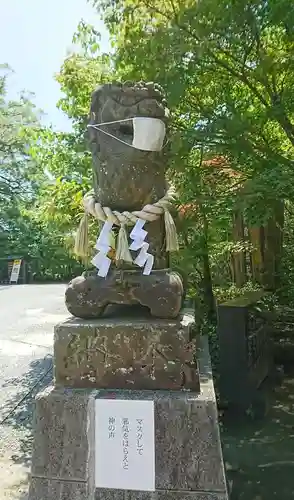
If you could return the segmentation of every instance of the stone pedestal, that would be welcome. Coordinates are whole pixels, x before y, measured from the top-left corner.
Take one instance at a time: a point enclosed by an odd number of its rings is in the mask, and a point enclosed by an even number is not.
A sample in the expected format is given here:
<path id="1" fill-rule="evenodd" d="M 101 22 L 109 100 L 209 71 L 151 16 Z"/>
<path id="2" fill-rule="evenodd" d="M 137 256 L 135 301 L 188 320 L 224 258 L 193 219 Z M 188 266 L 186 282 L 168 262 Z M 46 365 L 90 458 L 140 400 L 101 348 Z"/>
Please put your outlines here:
<path id="1" fill-rule="evenodd" d="M 190 389 L 199 392 L 199 380 L 195 350 L 195 342 L 192 331 L 194 323 L 192 315 L 184 314 L 173 320 L 155 319 L 147 313 L 136 316 L 128 314 L 129 310 L 122 309 L 120 317 L 109 315 L 106 319 L 88 320 L 71 319 L 55 327 L 54 348 L 54 359 L 55 383 L 56 387 L 65 387 L 129 389 L 168 389 L 173 390 Z"/>
<path id="2" fill-rule="evenodd" d="M 94 429 L 95 391 L 86 391 L 59 389 L 50 386 L 36 397 L 33 455 L 32 459 L 31 482 L 29 496 L 29 500 L 90 500 L 94 498 L 94 463 L 95 457 L 94 438 Z"/>
<path id="3" fill-rule="evenodd" d="M 153 320 L 146 322 L 146 318 L 129 318 L 97 320 L 85 322 L 71 320 L 57 326 L 55 332 L 55 387 L 50 387 L 36 397 L 35 434 L 29 500 L 214 500 L 228 500 L 217 418 L 217 411 L 210 364 L 207 338 L 197 339 L 197 350 L 191 338 L 193 320 L 189 314 L 172 321 Z M 97 488 L 95 475 L 95 401 L 102 398 L 124 400 L 150 400 L 154 402 L 155 466 L 155 491 L 140 491 Z"/>

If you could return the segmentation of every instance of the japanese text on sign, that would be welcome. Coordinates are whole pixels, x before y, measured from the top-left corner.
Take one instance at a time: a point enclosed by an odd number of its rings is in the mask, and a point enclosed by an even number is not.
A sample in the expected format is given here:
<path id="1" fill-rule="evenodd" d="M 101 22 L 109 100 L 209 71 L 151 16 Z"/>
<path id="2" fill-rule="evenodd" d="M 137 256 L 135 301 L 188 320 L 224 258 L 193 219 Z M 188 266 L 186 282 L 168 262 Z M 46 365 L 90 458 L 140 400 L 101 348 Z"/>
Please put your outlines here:
<path id="1" fill-rule="evenodd" d="M 136 428 L 137 434 L 137 451 L 141 456 L 143 453 L 143 419 L 137 419 L 137 430 Z"/>
<path id="2" fill-rule="evenodd" d="M 122 421 L 122 428 L 123 438 L 122 442 L 123 448 L 123 469 L 127 470 L 129 466 L 128 462 L 128 458 L 129 450 L 128 452 L 129 442 L 129 419 L 127 418 L 123 418 Z"/>
<path id="3" fill-rule="evenodd" d="M 14 260 L 12 269 L 10 277 L 10 282 L 14 282 L 17 283 L 19 278 L 20 270 L 22 261 L 18 259 L 16 260 Z"/>
<path id="4" fill-rule="evenodd" d="M 108 428 L 109 434 L 109 438 L 114 438 L 115 436 L 115 422 L 116 424 L 115 418 L 111 417 L 109 417 L 109 423 Z"/>
<path id="5" fill-rule="evenodd" d="M 154 401 L 122 400 L 116 400 L 96 399 L 96 425 L 95 429 L 96 437 L 96 486 L 103 488 L 125 489 L 147 491 L 154 491 L 155 487 L 154 426 Z"/>

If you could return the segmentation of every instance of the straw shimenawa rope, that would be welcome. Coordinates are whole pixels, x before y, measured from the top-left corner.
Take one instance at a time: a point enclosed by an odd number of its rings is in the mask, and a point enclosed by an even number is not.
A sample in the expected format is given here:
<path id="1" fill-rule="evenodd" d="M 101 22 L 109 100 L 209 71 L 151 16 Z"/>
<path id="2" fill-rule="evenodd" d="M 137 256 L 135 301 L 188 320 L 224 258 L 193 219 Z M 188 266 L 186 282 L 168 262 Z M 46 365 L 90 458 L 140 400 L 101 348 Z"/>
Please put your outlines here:
<path id="1" fill-rule="evenodd" d="M 88 251 L 88 214 L 92 215 L 93 217 L 102 222 L 109 221 L 120 228 L 118 239 L 116 254 L 116 260 L 124 260 L 128 262 L 133 262 L 128 247 L 127 233 L 124 226 L 133 226 L 140 219 L 150 222 L 158 220 L 162 215 L 164 216 L 166 237 L 166 251 L 171 252 L 178 251 L 178 242 L 176 228 L 175 224 L 169 211 L 176 192 L 173 188 L 169 188 L 164 197 L 153 204 L 147 204 L 141 210 L 129 212 L 127 211 L 121 212 L 112 210 L 108 207 L 103 207 L 100 203 L 96 202 L 95 196 L 93 190 L 85 195 L 83 201 L 85 213 L 81 221 L 76 235 L 75 246 L 75 253 L 79 256 L 83 257 L 87 255 Z"/>

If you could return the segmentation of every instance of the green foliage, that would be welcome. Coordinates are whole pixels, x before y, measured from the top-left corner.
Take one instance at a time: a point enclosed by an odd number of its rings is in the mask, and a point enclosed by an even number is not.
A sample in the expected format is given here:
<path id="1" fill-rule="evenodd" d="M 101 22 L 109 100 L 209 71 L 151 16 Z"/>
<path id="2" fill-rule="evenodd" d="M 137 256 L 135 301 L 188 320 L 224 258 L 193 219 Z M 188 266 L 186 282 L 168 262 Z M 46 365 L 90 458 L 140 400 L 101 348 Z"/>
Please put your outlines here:
<path id="1" fill-rule="evenodd" d="M 109 81 L 112 77 L 112 62 L 110 54 L 100 54 L 99 47 L 100 34 L 96 31 L 94 27 L 81 22 L 78 27 L 77 32 L 74 34 L 73 41 L 80 46 L 81 50 L 79 53 L 74 53 L 65 59 L 60 72 L 57 76 L 57 80 L 59 83 L 64 96 L 57 105 L 73 120 L 75 132 L 80 134 L 81 145 L 84 145 L 84 139 L 90 106 L 91 94 L 98 85 Z"/>
<path id="2" fill-rule="evenodd" d="M 18 105 L 24 117 L 25 108 L 24 103 L 29 109 L 34 107 L 29 101 L 6 104 L 3 99 L 3 108 L 8 106 L 11 120 L 11 133 L 14 149 L 19 153 L 15 161 L 16 154 L 11 146 L 9 152 L 10 156 L 5 165 L 5 172 L 11 204 L 7 205 L 7 195 L 3 188 L 0 192 L 7 211 L 1 210 L 4 230 L 0 236 L 0 242 L 3 248 L 2 255 L 16 254 L 24 255 L 33 260 L 35 272 L 38 279 L 46 279 L 67 278 L 83 269 L 73 254 L 74 238 L 83 210 L 82 205 L 82 196 L 90 189 L 92 176 L 91 159 L 87 142 L 86 125 L 92 90 L 103 81 L 109 69 L 109 57 L 105 55 L 94 57 L 99 48 L 98 43 L 99 34 L 92 28 L 81 22 L 73 41 L 81 45 L 81 52 L 70 56 L 66 59 L 57 78 L 64 94 L 58 105 L 74 122 L 73 132 L 69 133 L 56 132 L 49 128 L 42 128 L 37 121 L 20 119 L 21 127 L 18 127 L 17 115 L 12 113 Z M 10 145 L 7 134 L 5 141 L 6 146 Z M 3 175 L 1 170 L 0 181 Z"/>
<path id="3" fill-rule="evenodd" d="M 176 0 L 165 2 L 158 0 L 95 0 L 94 3 L 100 11 L 112 35 L 115 46 L 115 62 L 117 71 L 126 78 L 156 80 L 166 88 L 169 102 L 174 114 L 174 128 L 180 132 L 182 144 L 175 147 L 184 168 L 191 159 L 191 152 L 195 146 L 203 146 L 212 154 L 220 154 L 228 157 L 231 165 L 252 181 L 247 193 L 240 201 L 248 211 L 248 217 L 256 222 L 256 217 L 264 217 L 264 200 L 270 201 L 278 195 L 283 198 L 293 197 L 293 162 L 294 128 L 292 123 L 294 82 L 293 63 L 294 36 L 292 26 L 294 15 L 294 8 L 290 0 L 282 2 L 261 0 L 242 0 L 235 2 L 228 0 Z"/>
<path id="4" fill-rule="evenodd" d="M 294 107 L 294 7 L 291 0 L 166 0 L 90 0 L 97 8 L 110 32 L 113 54 L 102 54 L 100 50 L 100 35 L 95 28 L 81 21 L 73 38 L 78 50 L 66 58 L 57 77 L 63 96 L 57 105 L 73 120 L 73 133 L 59 133 L 28 123 L 20 128 L 19 138 L 25 146 L 25 170 L 20 175 L 14 170 L 14 182 L 21 177 L 23 185 L 27 182 L 25 202 L 11 202 L 11 208 L 21 215 L 22 231 L 18 215 L 5 217 L 17 222 L 16 238 L 12 239 L 51 266 L 50 253 L 76 265 L 71 251 L 74 233 L 82 212 L 81 202 L 83 194 L 91 187 L 91 162 L 86 133 L 91 94 L 97 85 L 114 80 L 154 80 L 165 88 L 171 113 L 170 139 L 171 159 L 169 175 L 178 191 L 180 212 L 178 223 L 181 251 L 174 259 L 175 265 L 180 266 L 188 278 L 190 296 L 202 294 L 209 313 L 214 300 L 213 289 L 217 297 L 240 293 L 232 285 L 231 254 L 246 249 L 249 254 L 252 249 L 248 241 L 233 239 L 232 218 L 238 210 L 243 212 L 247 225 L 263 225 L 274 212 L 276 200 L 286 200 L 290 208 L 294 201 L 294 171 L 293 167 L 294 129 L 293 117 Z M 291 218 L 287 213 L 285 240 L 287 248 L 291 247 Z M 291 252 L 286 250 L 284 264 L 291 268 Z M 15 199 L 13 184 L 9 182 L 10 200 Z M 218 165 L 210 161 L 217 158 L 221 160 Z"/>
<path id="5" fill-rule="evenodd" d="M 190 205 L 192 214 L 182 231 L 182 262 L 193 282 L 199 283 L 203 277 L 205 257 L 209 257 L 213 283 L 223 286 L 230 283 L 230 251 L 250 247 L 247 241 L 232 242 L 232 217 L 236 209 L 242 211 L 248 225 L 264 225 L 273 214 L 276 200 L 293 200 L 294 106 L 293 94 L 294 86 L 294 33 L 293 29 L 294 9 L 292 0 L 241 0 L 237 2 L 230 0 L 171 0 L 164 2 L 157 0 L 92 0 L 110 31 L 115 52 L 113 60 L 117 74 L 124 79 L 155 80 L 165 88 L 172 113 L 172 139 L 173 161 L 171 173 L 177 186 L 181 202 Z M 205 160 L 217 157 L 226 158 L 226 165 L 215 174 L 214 182 L 208 178 Z"/>
<path id="6" fill-rule="evenodd" d="M 35 277 L 40 280 L 70 277 L 74 275 L 74 270 L 81 270 L 81 266 L 72 255 L 73 239 L 73 221 L 78 222 L 78 217 L 81 210 L 81 185 L 89 186 L 89 181 L 84 172 L 89 168 L 88 156 L 72 149 L 72 145 L 76 143 L 76 137 L 70 134 L 56 134 L 50 130 L 41 129 L 38 120 L 38 115 L 33 104 L 25 95 L 17 102 L 8 101 L 5 97 L 6 86 L 8 82 L 9 70 L 5 68 L 5 73 L 0 79 L 0 194 L 0 253 L 2 258 L 11 255 L 20 255 L 30 260 Z"/>
<path id="7" fill-rule="evenodd" d="M 8 244 L 19 230 L 21 223 L 21 212 L 22 208 L 26 203 L 33 202 L 36 194 L 36 185 L 34 181 L 34 177 L 36 166 L 29 154 L 28 141 L 28 136 L 25 132 L 27 128 L 35 126 L 37 119 L 34 106 L 29 100 L 27 96 L 23 95 L 18 102 L 14 101 L 7 101 L 5 94 L 6 92 L 7 79 L 10 71 L 8 67 L 2 69 L 3 73 L 0 77 L 0 246 Z"/>

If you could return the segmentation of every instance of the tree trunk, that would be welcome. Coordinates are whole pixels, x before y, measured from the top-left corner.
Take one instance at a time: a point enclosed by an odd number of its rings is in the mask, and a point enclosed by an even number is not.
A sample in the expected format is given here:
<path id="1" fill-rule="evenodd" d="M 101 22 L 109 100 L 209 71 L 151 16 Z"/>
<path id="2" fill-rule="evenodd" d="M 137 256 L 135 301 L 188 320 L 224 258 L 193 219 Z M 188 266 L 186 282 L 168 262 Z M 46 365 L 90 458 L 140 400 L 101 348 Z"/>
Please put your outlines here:
<path id="1" fill-rule="evenodd" d="M 245 283 L 247 278 L 246 267 L 246 255 L 244 250 L 239 252 L 232 252 L 231 257 L 232 278 L 237 287 L 241 288 Z M 233 216 L 233 242 L 244 242 L 244 224 L 243 217 L 240 211 L 236 211 Z"/>
<path id="2" fill-rule="evenodd" d="M 209 255 L 208 234 L 208 223 L 205 211 L 201 203 L 199 206 L 202 217 L 203 224 L 202 247 L 202 258 L 203 274 L 202 289 L 204 305 L 205 312 L 209 321 L 214 322 L 216 317 L 216 311 L 215 300 L 213 290 L 213 285 L 211 271 Z"/>
<path id="3" fill-rule="evenodd" d="M 283 240 L 284 214 L 284 201 L 276 201 L 273 210 L 273 215 L 264 227 L 253 228 L 249 228 L 250 240 L 255 248 L 251 255 L 252 279 L 268 290 L 276 290 L 279 285 L 282 254 Z"/>

